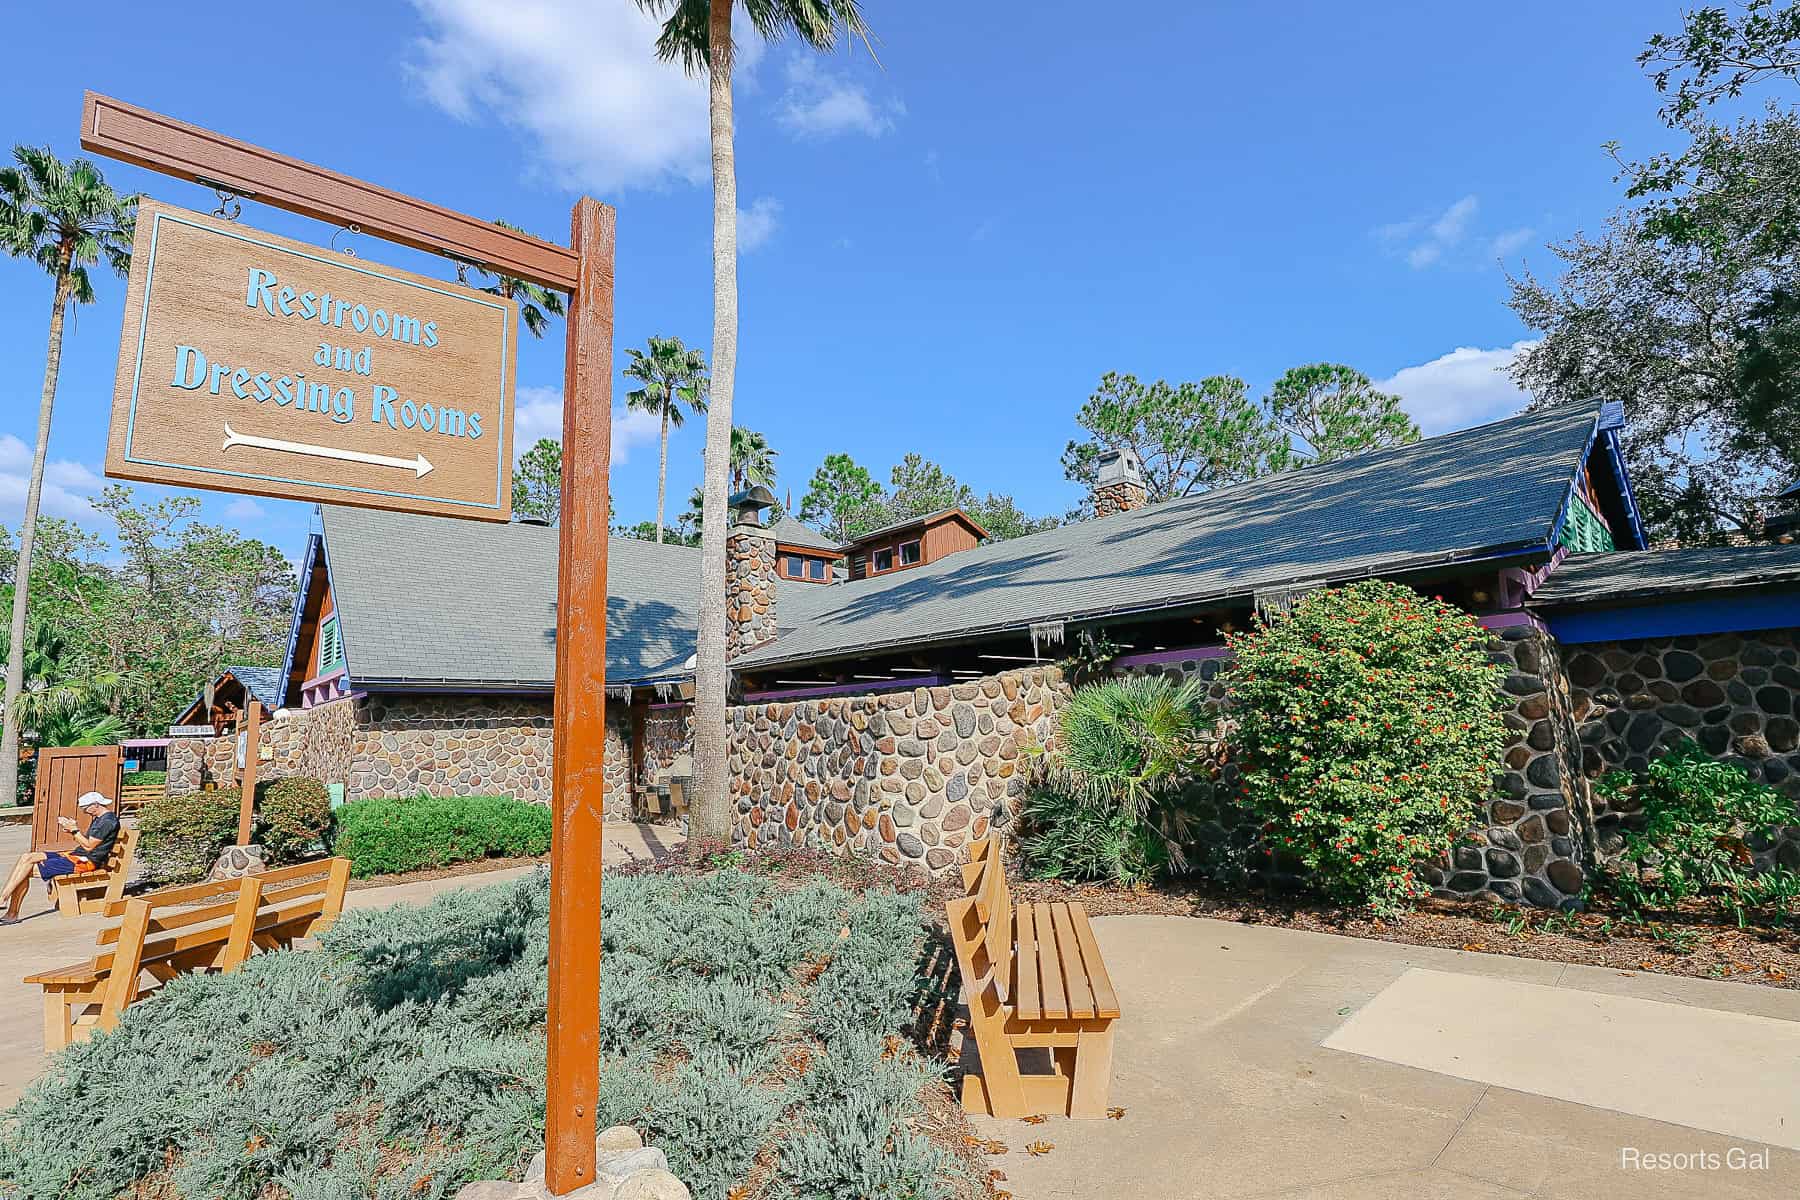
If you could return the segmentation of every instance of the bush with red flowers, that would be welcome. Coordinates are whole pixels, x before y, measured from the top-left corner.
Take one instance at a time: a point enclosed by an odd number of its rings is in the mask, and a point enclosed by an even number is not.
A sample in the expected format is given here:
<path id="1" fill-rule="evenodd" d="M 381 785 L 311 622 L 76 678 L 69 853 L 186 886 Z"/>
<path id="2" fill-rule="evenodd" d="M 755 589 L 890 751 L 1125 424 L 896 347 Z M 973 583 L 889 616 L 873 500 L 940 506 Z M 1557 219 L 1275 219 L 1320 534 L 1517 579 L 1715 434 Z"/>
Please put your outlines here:
<path id="1" fill-rule="evenodd" d="M 1367 906 L 1382 916 L 1396 917 L 1430 892 L 1416 868 L 1446 851 L 1478 823 L 1479 806 L 1492 789 L 1506 735 L 1499 681 L 1505 670 L 1488 658 L 1489 635 L 1466 612 L 1393 583 L 1366 581 L 1306 595 L 1286 617 L 1258 618 L 1252 630 L 1229 639 L 1236 658 L 1229 670 L 1245 803 L 1261 822 L 1267 852 L 1297 859 L 1316 888 L 1333 901 Z"/>

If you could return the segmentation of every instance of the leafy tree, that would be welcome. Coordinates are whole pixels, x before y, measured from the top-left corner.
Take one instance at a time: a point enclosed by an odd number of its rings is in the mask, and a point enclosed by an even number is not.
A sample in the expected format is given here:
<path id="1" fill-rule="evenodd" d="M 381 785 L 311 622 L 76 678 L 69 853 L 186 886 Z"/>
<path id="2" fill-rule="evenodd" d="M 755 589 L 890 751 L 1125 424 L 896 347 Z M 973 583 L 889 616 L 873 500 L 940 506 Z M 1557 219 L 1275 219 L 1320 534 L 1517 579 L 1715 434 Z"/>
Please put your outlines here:
<path id="1" fill-rule="evenodd" d="M 79 157 L 66 165 L 48 149 L 19 145 L 13 150 L 14 166 L 0 170 L 0 247 L 11 255 L 35 262 L 53 278 L 53 295 L 36 443 L 26 496 L 16 567 L 4 700 L 4 729 L 0 736 L 0 797 L 16 793 L 20 732 L 15 714 L 22 679 L 31 561 L 60 365 L 65 316 L 74 304 L 91 303 L 96 297 L 88 268 L 103 261 L 121 276 L 128 272 L 138 198 L 115 193 L 92 162 Z"/>
<path id="2" fill-rule="evenodd" d="M 1658 91 L 1668 95 L 1672 83 L 1675 91 L 1662 111 L 1666 120 L 1677 125 L 1719 99 L 1740 96 L 1745 87 L 1770 78 L 1795 79 L 1800 72 L 1800 4 L 1779 5 L 1775 0 L 1748 0 L 1735 18 L 1721 7 L 1705 7 L 1685 12 L 1683 28 L 1678 34 L 1653 34 L 1637 61 L 1648 70 Z"/>
<path id="3" fill-rule="evenodd" d="M 22 687 L 13 709 L 25 735 L 37 745 L 87 744 L 52 739 L 55 733 L 68 728 L 70 720 L 84 721 L 105 714 L 108 697 L 119 681 L 116 674 L 89 672 L 76 659 L 66 634 L 43 620 L 35 620 L 29 625 L 23 655 Z M 0 629 L 0 650 L 10 650 L 9 633 Z"/>
<path id="4" fill-rule="evenodd" d="M 700 351 L 686 349 L 680 338 L 651 336 L 647 351 L 631 348 L 624 374 L 644 384 L 626 394 L 627 407 L 656 414 L 660 420 L 659 474 L 656 524 L 660 543 L 665 509 L 669 431 L 684 424 L 685 412 L 702 413 L 708 409 L 709 382 L 704 358 Z"/>
<path id="5" fill-rule="evenodd" d="M 734 492 L 756 485 L 773 488 L 776 477 L 775 460 L 780 454 L 770 447 L 764 435 L 759 432 L 735 425 L 731 434 L 731 487 Z"/>
<path id="6" fill-rule="evenodd" d="M 513 509 L 516 514 L 542 519 L 554 524 L 559 521 L 562 477 L 562 450 L 559 440 L 541 437 L 520 459 L 515 469 L 513 483 Z"/>
<path id="7" fill-rule="evenodd" d="M 1762 498 L 1800 472 L 1800 431 L 1770 384 L 1779 387 L 1788 295 L 1800 293 L 1800 118 L 1789 112 L 1741 122 L 1730 130 L 1701 126 L 1679 164 L 1642 174 L 1633 188 L 1670 188 L 1612 215 L 1602 236 L 1578 235 L 1553 249 L 1564 267 L 1555 285 L 1528 273 L 1511 280 L 1510 307 L 1542 337 L 1537 346 L 1514 362 L 1513 375 L 1543 404 L 1600 399 L 1623 401 L 1628 420 L 1627 459 L 1645 517 L 1657 533 L 1691 543 L 1759 533 Z"/>
<path id="8" fill-rule="evenodd" d="M 689 73 L 708 75 L 712 158 L 714 302 L 712 408 L 708 421 L 703 478 L 711 518 L 703 524 L 695 704 L 694 771 L 689 854 L 699 860 L 725 842 L 731 830 L 727 781 L 726 705 L 729 675 L 726 663 L 725 522 L 738 324 L 736 213 L 737 209 L 732 78 L 735 49 L 732 33 L 733 10 L 742 5 L 754 31 L 767 42 L 793 34 L 817 51 L 834 50 L 840 36 L 868 38 L 858 0 L 638 0 L 640 8 L 665 21 L 656 45 L 659 59 L 680 62 Z"/>
<path id="9" fill-rule="evenodd" d="M 1377 391 L 1366 375 L 1343 364 L 1317 363 L 1291 368 L 1276 381 L 1265 403 L 1272 422 L 1292 439 L 1293 459 L 1300 464 L 1329 462 L 1371 450 L 1417 442 L 1421 436 L 1417 424 L 1402 410 L 1399 397 Z"/>
<path id="10" fill-rule="evenodd" d="M 1056 527 L 1062 522 L 1055 516 L 1032 516 L 1020 509 L 1012 496 L 988 492 L 987 497 L 965 506 L 965 511 L 983 527 L 992 541 L 1004 541 Z"/>
<path id="11" fill-rule="evenodd" d="M 1143 464 L 1148 500 L 1153 503 L 1189 495 L 1285 469 L 1290 459 L 1284 435 L 1246 393 L 1244 382 L 1231 376 L 1210 376 L 1196 383 L 1140 382 L 1134 375 L 1109 372 L 1075 418 L 1091 437 L 1069 442 L 1061 459 L 1066 477 L 1091 489 L 1097 476 L 1099 455 L 1106 449 L 1131 448 Z"/>
<path id="12" fill-rule="evenodd" d="M 813 525 L 828 536 L 840 542 L 847 541 L 858 533 L 880 526 L 885 515 L 883 488 L 870 473 L 844 452 L 827 456 L 814 474 L 801 503 L 799 519 Z"/>
<path id="13" fill-rule="evenodd" d="M 135 736 L 158 730 L 227 664 L 278 664 L 285 648 L 296 583 L 292 567 L 277 549 L 227 528 L 195 521 L 200 502 L 187 496 L 140 504 L 128 488 L 113 484 L 93 502 L 96 509 L 113 520 L 114 536 L 110 542 L 63 523 L 50 524 L 43 546 L 50 569 L 33 586 L 33 605 L 43 617 L 54 616 L 56 634 L 69 646 L 69 670 L 105 683 L 105 708 Z"/>
<path id="14" fill-rule="evenodd" d="M 484 293 L 501 297 L 518 305 L 522 325 L 532 336 L 542 338 L 551 318 L 565 315 L 565 303 L 560 293 L 527 281 L 477 267 L 477 271 L 484 277 L 493 279 L 494 283 L 478 288 Z M 519 234 L 528 232 L 517 226 L 498 219 L 493 224 Z"/>

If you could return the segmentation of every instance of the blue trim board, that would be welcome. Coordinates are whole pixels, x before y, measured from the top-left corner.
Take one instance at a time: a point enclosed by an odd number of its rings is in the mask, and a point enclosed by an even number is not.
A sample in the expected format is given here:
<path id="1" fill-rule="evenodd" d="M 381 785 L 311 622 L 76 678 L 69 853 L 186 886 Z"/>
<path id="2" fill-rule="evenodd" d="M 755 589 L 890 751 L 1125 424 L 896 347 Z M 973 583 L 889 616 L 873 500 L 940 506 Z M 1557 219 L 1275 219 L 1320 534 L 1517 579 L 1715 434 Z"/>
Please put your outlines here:
<path id="1" fill-rule="evenodd" d="M 1800 627 L 1800 590 L 1676 601 L 1671 603 L 1571 610 L 1539 614 L 1557 641 L 1570 644 Z"/>
<path id="2" fill-rule="evenodd" d="M 360 262 L 329 258 L 281 246 L 239 232 L 219 229 L 158 210 L 152 217 L 149 255 L 138 331 L 123 459 L 128 462 L 220 477 L 322 488 L 340 492 L 429 501 L 481 510 L 499 510 L 505 501 L 504 482 L 509 450 L 505 433 L 509 430 L 507 372 L 511 351 L 505 305 L 384 273 Z M 464 501 L 422 493 L 297 479 L 268 473 L 231 471 L 141 457 L 132 452 L 145 342 L 160 231 L 163 220 L 254 245 L 267 250 L 336 267 L 501 312 L 502 324 L 498 409 L 496 488 L 493 502 Z"/>
<path id="3" fill-rule="evenodd" d="M 1633 544 L 1630 549 L 1647 550 L 1650 545 L 1625 462 L 1618 428 L 1605 429 L 1604 437 L 1616 478 L 1620 481 L 1622 497 L 1626 510 Z"/>
<path id="4" fill-rule="evenodd" d="M 279 685 L 279 696 L 284 704 L 288 692 L 298 634 L 303 618 L 305 599 L 310 579 L 322 540 L 322 533 L 309 533 L 305 558 L 299 576 L 299 581 Z"/>

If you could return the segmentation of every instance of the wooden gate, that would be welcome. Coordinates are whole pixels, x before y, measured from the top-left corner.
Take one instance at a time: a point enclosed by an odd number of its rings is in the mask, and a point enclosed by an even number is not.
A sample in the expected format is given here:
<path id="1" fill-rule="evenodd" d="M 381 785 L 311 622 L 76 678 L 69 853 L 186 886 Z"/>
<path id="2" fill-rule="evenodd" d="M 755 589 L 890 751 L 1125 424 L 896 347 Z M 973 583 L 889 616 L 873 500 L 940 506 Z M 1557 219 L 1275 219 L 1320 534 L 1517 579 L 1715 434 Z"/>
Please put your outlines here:
<path id="1" fill-rule="evenodd" d="M 75 847 L 71 835 L 57 824 L 57 818 L 67 816 L 82 828 L 87 824 L 76 804 L 79 797 L 89 791 L 99 792 L 116 806 L 120 796 L 122 761 L 120 746 L 42 748 L 38 751 L 32 821 L 32 850 L 66 851 Z"/>

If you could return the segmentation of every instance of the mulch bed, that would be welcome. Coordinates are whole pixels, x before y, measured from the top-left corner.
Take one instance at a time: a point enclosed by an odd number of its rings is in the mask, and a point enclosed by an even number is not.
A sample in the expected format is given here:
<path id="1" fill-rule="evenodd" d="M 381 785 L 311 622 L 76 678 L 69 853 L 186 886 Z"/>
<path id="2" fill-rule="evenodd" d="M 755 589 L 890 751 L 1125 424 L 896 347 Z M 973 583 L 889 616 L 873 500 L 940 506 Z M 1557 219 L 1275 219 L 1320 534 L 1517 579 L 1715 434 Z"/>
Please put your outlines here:
<path id="1" fill-rule="evenodd" d="M 548 864 L 548 855 L 539 857 L 528 856 L 486 858 L 409 872 L 350 879 L 347 891 L 356 891 L 463 876 L 482 874 L 541 863 Z"/>

